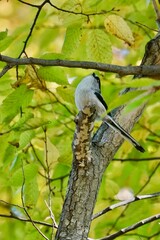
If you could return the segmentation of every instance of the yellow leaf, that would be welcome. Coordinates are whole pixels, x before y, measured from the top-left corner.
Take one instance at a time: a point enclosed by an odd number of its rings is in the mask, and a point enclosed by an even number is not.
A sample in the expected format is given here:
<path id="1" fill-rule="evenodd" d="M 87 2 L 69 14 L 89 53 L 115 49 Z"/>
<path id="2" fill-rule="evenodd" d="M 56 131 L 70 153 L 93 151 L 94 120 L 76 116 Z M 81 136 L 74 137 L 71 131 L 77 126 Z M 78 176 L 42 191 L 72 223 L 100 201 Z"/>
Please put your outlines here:
<path id="1" fill-rule="evenodd" d="M 27 66 L 25 70 L 25 74 L 24 76 L 19 78 L 18 81 L 17 81 L 13 84 L 11 85 L 15 88 L 16 88 L 21 85 L 24 84 L 26 84 L 28 88 L 42 89 L 42 90 L 46 89 L 45 81 L 39 77 L 38 76 L 37 71 L 37 67 L 33 65 L 32 66 L 28 65 L 30 66 Z"/>
<path id="2" fill-rule="evenodd" d="M 130 45 L 133 45 L 134 43 L 134 38 L 131 30 L 127 24 L 122 17 L 115 15 L 110 15 L 105 19 L 104 24 L 105 27 L 108 32 L 123 40 Z"/>

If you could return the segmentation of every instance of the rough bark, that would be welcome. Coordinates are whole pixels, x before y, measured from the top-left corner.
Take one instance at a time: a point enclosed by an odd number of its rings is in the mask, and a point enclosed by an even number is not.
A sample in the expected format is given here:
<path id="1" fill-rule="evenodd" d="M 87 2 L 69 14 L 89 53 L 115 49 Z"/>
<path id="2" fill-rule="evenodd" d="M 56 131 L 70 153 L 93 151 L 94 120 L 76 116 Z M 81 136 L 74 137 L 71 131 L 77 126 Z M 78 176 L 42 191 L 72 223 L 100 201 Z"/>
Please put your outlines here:
<path id="1" fill-rule="evenodd" d="M 76 119 L 76 128 L 73 143 L 73 164 L 68 186 L 68 190 L 64 204 L 58 229 L 56 235 L 56 240 L 83 240 L 87 239 L 90 227 L 93 211 L 95 205 L 98 192 L 103 174 L 106 168 L 112 159 L 118 149 L 122 145 L 123 140 L 119 134 L 114 132 L 103 123 L 92 139 L 92 133 L 94 122 L 95 117 L 94 113 L 94 109 L 90 109 L 89 107 L 85 109 L 85 111 L 79 113 Z M 134 124 L 142 113 L 143 108 L 142 106 L 126 116 L 122 115 L 123 108 L 117 109 L 115 113 L 115 118 L 127 131 L 131 130 Z"/>

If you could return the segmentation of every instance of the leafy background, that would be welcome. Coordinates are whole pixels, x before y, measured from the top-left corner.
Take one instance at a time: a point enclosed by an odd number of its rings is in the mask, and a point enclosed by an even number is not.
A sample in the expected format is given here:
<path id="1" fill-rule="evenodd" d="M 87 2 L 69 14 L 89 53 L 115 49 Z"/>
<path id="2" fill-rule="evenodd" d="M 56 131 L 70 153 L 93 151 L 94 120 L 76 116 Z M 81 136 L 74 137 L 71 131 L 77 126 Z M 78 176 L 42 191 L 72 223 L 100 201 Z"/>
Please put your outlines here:
<path id="1" fill-rule="evenodd" d="M 65 196 L 69 174 L 71 169 L 72 155 L 71 146 L 74 130 L 74 118 L 77 112 L 74 102 L 74 90 L 80 79 L 94 71 L 74 68 L 29 66 L 20 66 L 9 71 L 0 79 L 0 199 L 0 239 L 29 239 L 44 239 L 29 221 L 28 223 L 10 218 L 28 218 L 27 212 L 32 219 L 52 224 L 49 209 L 46 204 L 51 202 L 52 210 L 56 221 L 58 222 Z M 51 1 L 58 9 L 48 3 L 41 8 L 24 4 L 20 1 L 10 1 L 1 0 L 0 5 L 0 53 L 17 58 L 22 57 L 35 57 L 47 59 L 55 59 L 84 60 L 123 65 L 138 65 L 143 57 L 145 44 L 157 33 L 151 29 L 158 29 L 155 22 L 156 18 L 151 1 L 130 1 L 126 0 L 120 1 L 103 0 L 99 1 L 83 0 Z M 132 81 L 132 76 L 120 78 L 114 74 L 95 71 L 101 78 L 103 95 L 109 106 L 109 111 L 122 104 L 127 104 L 126 112 L 130 111 L 147 100 L 147 105 L 141 118 L 134 128 L 132 134 L 146 149 L 144 155 L 138 152 L 126 141 L 119 150 L 104 175 L 95 209 L 95 213 L 116 202 L 118 197 L 121 201 L 126 199 L 126 195 L 122 193 L 120 198 L 118 194 L 125 188 L 127 194 L 147 194 L 159 191 L 160 121 L 159 116 L 160 105 L 159 100 L 159 92 L 150 91 L 160 83 L 152 79 L 145 78 Z M 118 208 L 94 220 L 90 232 L 90 237 L 99 238 L 128 226 L 142 219 L 158 213 L 160 209 L 160 204 L 158 198 L 131 203 L 128 207 Z M 159 239 L 160 230 L 158 221 L 155 221 L 119 238 L 132 240 L 141 239 Z M 38 228 L 50 239 L 52 232 L 52 227 L 39 224 Z M 119 96 L 119 92 L 128 87 L 139 87 L 139 90 Z M 110 15 L 114 15 L 114 21 L 110 31 L 105 24 L 106 20 Z M 117 16 L 122 18 L 122 25 L 113 32 L 113 25 L 117 20 Z M 42 6 L 43 1 L 36 0 L 27 3 Z M 5 65 L 0 61 L 1 71 Z M 127 29 L 127 34 L 123 33 L 122 28 Z M 39 14 L 36 19 L 36 14 L 39 9 Z M 136 161 L 124 161 L 130 159 Z M 34 31 L 30 32 L 32 26 Z M 134 43 L 130 41 L 133 37 Z"/>

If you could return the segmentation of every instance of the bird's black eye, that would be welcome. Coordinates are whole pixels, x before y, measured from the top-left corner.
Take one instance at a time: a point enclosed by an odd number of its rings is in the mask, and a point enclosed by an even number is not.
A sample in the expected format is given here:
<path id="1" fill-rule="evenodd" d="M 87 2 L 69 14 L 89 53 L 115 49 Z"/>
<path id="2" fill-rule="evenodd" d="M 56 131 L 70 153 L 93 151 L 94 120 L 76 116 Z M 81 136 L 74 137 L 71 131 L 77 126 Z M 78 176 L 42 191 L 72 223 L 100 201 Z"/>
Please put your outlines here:
<path id="1" fill-rule="evenodd" d="M 91 75 L 96 79 L 99 86 L 99 89 L 101 89 L 100 78 L 94 73 Z"/>

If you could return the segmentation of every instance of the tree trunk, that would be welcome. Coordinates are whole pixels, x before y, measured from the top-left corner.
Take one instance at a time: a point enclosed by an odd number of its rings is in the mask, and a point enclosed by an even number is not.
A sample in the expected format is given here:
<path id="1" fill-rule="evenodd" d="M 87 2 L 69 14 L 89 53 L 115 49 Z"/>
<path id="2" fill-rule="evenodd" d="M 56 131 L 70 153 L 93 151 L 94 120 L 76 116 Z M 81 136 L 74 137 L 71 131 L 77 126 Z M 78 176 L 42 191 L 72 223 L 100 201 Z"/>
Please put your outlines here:
<path id="1" fill-rule="evenodd" d="M 104 171 L 114 156 L 116 152 L 121 145 L 123 141 L 122 137 L 117 133 L 114 132 L 103 123 L 92 139 L 92 132 L 95 118 L 94 109 L 87 107 L 84 111 L 79 113 L 76 119 L 76 128 L 74 137 L 73 142 L 73 164 L 69 180 L 68 189 L 62 212 L 58 229 L 56 235 L 56 240 L 83 240 L 87 239 L 90 227 L 93 211 L 96 201 L 96 199 L 100 185 Z M 129 132 L 141 114 L 143 107 L 139 107 L 138 109 L 124 117 L 122 114 L 123 108 L 116 109 L 115 119 Z"/>

